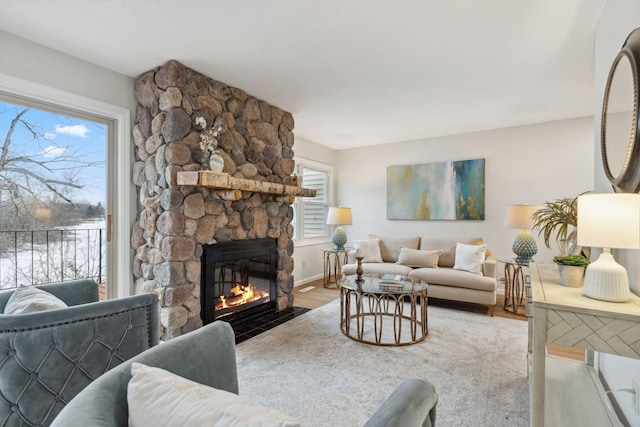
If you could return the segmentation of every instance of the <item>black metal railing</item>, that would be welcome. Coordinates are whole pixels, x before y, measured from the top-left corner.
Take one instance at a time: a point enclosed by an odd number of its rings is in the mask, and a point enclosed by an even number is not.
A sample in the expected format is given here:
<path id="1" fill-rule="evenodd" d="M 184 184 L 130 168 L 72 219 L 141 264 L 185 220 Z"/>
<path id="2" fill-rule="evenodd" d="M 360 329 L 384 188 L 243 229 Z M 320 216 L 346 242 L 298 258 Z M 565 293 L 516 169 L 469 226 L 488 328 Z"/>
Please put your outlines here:
<path id="1" fill-rule="evenodd" d="M 105 260 L 105 230 L 101 228 L 80 229 L 73 228 L 69 229 L 34 230 L 28 231 L 0 231 L 0 289 L 7 289 L 14 288 L 20 285 L 33 285 L 52 282 L 64 281 L 82 278 L 92 278 L 101 284 L 105 276 L 106 265 Z"/>

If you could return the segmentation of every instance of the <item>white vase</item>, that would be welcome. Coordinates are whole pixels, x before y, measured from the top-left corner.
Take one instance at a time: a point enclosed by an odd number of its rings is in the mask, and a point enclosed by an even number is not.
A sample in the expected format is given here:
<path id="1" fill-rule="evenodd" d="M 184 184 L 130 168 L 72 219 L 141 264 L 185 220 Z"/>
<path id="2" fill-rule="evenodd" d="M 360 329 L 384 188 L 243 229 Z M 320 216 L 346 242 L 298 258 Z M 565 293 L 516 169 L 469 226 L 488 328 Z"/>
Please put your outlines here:
<path id="1" fill-rule="evenodd" d="M 209 169 L 213 172 L 217 173 L 221 173 L 224 167 L 224 160 L 220 153 L 216 150 L 211 153 L 211 154 L 209 158 Z"/>

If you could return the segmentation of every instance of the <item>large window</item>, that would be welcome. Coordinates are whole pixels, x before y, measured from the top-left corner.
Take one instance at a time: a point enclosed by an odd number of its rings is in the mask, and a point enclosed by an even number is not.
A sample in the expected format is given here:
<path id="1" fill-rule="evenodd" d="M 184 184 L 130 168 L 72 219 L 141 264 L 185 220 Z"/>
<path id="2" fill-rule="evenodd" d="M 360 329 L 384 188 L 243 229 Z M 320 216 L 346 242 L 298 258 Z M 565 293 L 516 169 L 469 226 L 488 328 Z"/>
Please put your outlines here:
<path id="1" fill-rule="evenodd" d="M 0 73 L 0 91 L 3 101 L 46 111 L 55 111 L 56 114 L 73 118 L 80 123 L 60 123 L 60 130 L 82 130 L 77 125 L 83 124 L 93 131 L 86 135 L 94 135 L 98 131 L 93 127 L 102 124 L 106 133 L 106 141 L 101 142 L 103 150 L 102 156 L 106 156 L 106 170 L 104 163 L 102 167 L 104 172 L 101 176 L 102 188 L 98 189 L 93 179 L 97 174 L 89 179 L 83 178 L 80 183 L 93 194 L 102 193 L 105 202 L 87 196 L 77 197 L 95 207 L 98 201 L 105 210 L 104 214 L 108 219 L 105 231 L 111 231 L 102 236 L 106 241 L 105 256 L 99 259 L 106 263 L 106 268 L 103 263 L 97 270 L 107 272 L 100 280 L 106 280 L 106 298 L 112 298 L 130 295 L 133 290 L 131 262 L 130 231 L 133 220 L 130 204 L 131 192 L 131 174 L 130 113 L 128 109 L 46 86 L 5 75 Z M 81 145 L 78 152 L 96 153 L 96 143 L 87 146 Z M 70 145 L 72 137 L 79 138 L 69 133 L 66 145 Z M 58 150 L 47 150 L 48 154 L 57 154 Z M 20 185 L 26 185 L 26 181 L 20 180 Z M 43 142 L 48 140 L 45 132 Z M 56 138 L 53 142 L 59 142 L 61 138 Z M 75 264 L 83 263 L 79 258 Z M 103 216 L 101 208 L 98 216 Z M 36 209 L 35 213 L 44 211 Z M 53 146 L 47 143 L 44 147 Z"/>
<path id="2" fill-rule="evenodd" d="M 330 201 L 330 185 L 332 168 L 330 166 L 306 160 L 297 160 L 296 172 L 299 180 L 299 184 L 305 188 L 317 190 L 315 198 L 297 198 L 293 205 L 294 211 L 293 225 L 295 230 L 294 239 L 300 242 L 307 242 L 320 239 L 325 239 L 329 237 L 329 230 L 326 222 L 326 218 Z"/>
<path id="3" fill-rule="evenodd" d="M 106 167 L 107 125 L 77 112 L 71 113 L 44 103 L 14 101 L 11 96 L 0 94 L 0 142 L 2 156 L 0 167 L 0 289 L 83 278 L 93 278 L 101 284 L 106 283 L 106 194 Z"/>

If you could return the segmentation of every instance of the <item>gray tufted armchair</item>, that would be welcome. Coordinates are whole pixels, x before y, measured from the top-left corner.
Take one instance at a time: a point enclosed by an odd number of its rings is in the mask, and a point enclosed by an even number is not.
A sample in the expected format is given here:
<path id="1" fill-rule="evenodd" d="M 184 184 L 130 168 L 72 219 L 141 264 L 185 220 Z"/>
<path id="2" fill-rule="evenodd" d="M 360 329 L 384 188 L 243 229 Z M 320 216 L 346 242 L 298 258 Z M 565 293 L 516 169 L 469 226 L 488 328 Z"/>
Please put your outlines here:
<path id="1" fill-rule="evenodd" d="M 78 393 L 103 373 L 158 343 L 159 334 L 158 321 L 158 297 L 151 293 L 98 302 L 98 286 L 94 280 L 83 279 L 67 282 L 36 286 L 53 294 L 66 303 L 69 308 L 16 315 L 0 315 L 0 426 L 48 426 L 64 406 Z M 13 291 L 0 293 L 0 312 L 4 312 L 7 302 Z"/>

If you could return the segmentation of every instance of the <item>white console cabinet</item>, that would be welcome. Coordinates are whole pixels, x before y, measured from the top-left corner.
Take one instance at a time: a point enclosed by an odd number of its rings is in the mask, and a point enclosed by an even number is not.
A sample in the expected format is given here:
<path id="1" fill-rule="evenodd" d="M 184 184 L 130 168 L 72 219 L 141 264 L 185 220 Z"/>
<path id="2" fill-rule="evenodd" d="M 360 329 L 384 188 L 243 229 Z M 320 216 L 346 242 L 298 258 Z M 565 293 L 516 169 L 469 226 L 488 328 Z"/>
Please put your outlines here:
<path id="1" fill-rule="evenodd" d="M 628 302 L 620 303 L 604 302 L 582 296 L 582 288 L 570 288 L 561 285 L 557 268 L 553 263 L 545 264 L 531 263 L 530 268 L 531 278 L 527 293 L 527 314 L 529 318 L 529 361 L 530 409 L 532 427 L 591 426 L 621 426 L 606 397 L 593 366 L 593 351 L 613 354 L 640 359 L 640 298 L 634 294 Z M 588 350 L 586 363 L 546 355 L 546 342 L 552 342 Z"/>

